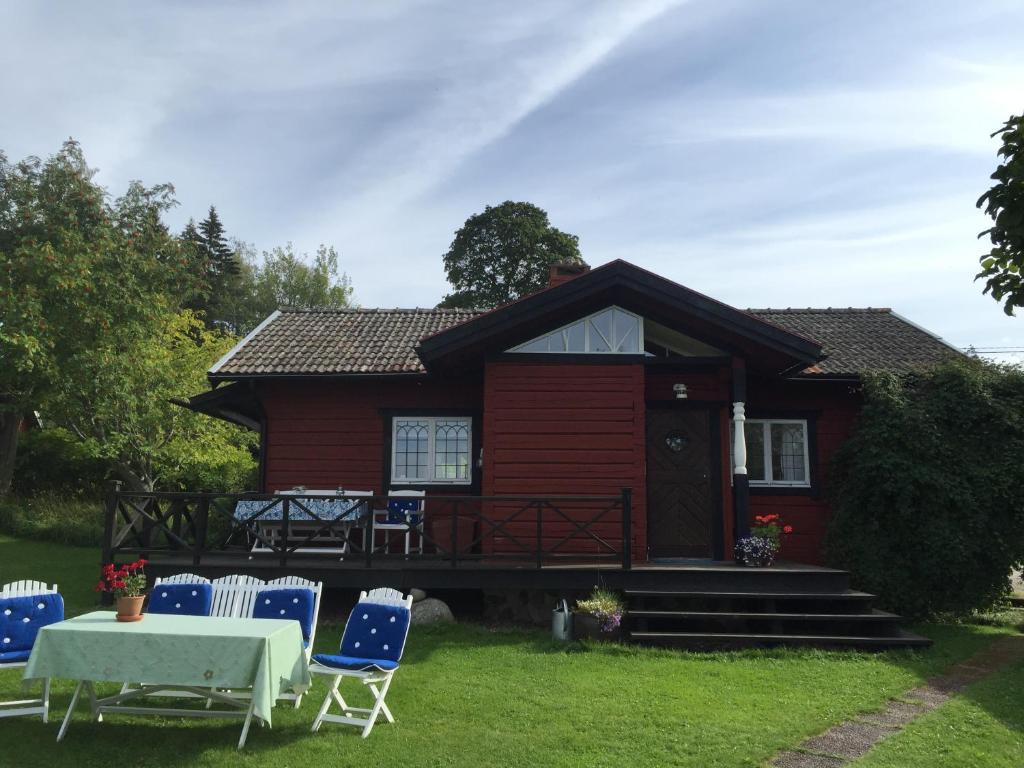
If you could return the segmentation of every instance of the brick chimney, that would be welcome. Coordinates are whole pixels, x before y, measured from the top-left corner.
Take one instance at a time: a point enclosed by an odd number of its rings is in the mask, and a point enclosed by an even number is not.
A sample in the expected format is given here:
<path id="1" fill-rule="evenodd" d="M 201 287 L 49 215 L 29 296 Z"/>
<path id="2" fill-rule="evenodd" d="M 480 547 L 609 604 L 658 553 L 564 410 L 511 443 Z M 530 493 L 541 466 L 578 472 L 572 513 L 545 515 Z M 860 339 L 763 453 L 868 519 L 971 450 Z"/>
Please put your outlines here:
<path id="1" fill-rule="evenodd" d="M 583 274 L 590 271 L 590 266 L 584 263 L 570 263 L 562 262 L 550 264 L 549 279 L 548 287 L 553 287 L 557 286 Z"/>

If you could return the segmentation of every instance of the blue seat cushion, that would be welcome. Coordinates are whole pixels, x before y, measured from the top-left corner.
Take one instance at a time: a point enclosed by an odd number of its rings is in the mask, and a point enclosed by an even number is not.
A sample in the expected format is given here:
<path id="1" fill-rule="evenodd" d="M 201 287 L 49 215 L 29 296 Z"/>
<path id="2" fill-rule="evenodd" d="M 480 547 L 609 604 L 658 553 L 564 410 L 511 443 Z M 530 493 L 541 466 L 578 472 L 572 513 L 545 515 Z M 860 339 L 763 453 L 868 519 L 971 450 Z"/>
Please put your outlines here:
<path id="1" fill-rule="evenodd" d="M 27 661 L 31 653 L 31 650 L 17 650 L 6 652 L 0 651 L 0 664 L 8 663 L 23 662 Z"/>
<path id="2" fill-rule="evenodd" d="M 398 662 L 401 658 L 410 622 L 410 611 L 403 605 L 399 606 L 360 601 L 353 609 L 350 615 L 342 638 L 340 650 L 341 655 L 352 658 L 381 660 Z"/>
<path id="3" fill-rule="evenodd" d="M 395 500 L 389 501 L 387 508 L 387 515 L 386 522 L 389 524 L 408 524 L 414 526 L 418 525 L 420 517 L 419 511 L 421 502 L 418 498 L 414 500 Z"/>
<path id="4" fill-rule="evenodd" d="M 175 584 L 161 583 L 151 590 L 148 612 L 155 614 L 189 615 L 196 616 L 209 616 L 212 604 L 212 585 L 207 583 L 189 583 Z"/>
<path id="5" fill-rule="evenodd" d="M 21 651 L 30 652 L 39 629 L 45 626 L 62 621 L 64 617 L 64 605 L 61 595 L 52 593 L 39 595 L 0 598 L 0 653 L 8 653 Z"/>
<path id="6" fill-rule="evenodd" d="M 337 654 L 317 654 L 312 657 L 313 661 L 322 665 L 335 668 L 359 671 L 366 671 L 373 668 L 383 671 L 390 671 L 398 668 L 398 662 L 391 660 L 363 658 Z"/>
<path id="7" fill-rule="evenodd" d="M 293 619 L 300 623 L 304 645 L 308 647 L 312 632 L 315 597 L 312 589 L 301 587 L 263 590 L 257 593 L 253 606 L 252 618 L 273 619 Z"/>

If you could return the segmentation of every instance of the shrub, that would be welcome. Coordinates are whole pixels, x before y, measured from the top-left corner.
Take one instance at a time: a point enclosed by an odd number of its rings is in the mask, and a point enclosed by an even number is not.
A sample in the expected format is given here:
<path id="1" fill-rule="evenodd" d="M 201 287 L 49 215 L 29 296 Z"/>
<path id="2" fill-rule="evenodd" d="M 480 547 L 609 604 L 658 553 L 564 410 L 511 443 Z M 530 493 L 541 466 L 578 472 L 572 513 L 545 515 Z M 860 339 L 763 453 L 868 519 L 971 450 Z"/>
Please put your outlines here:
<path id="1" fill-rule="evenodd" d="M 84 498 L 76 498 L 53 493 L 41 493 L 29 499 L 14 497 L 7 497 L 0 501 L 0 530 L 20 537 L 50 541 L 63 544 L 98 547 L 102 545 L 104 508 L 101 501 Z"/>
<path id="2" fill-rule="evenodd" d="M 58 492 L 64 495 L 72 494 L 98 498 L 103 494 L 104 479 L 107 475 L 108 467 L 106 462 L 91 455 L 76 437 L 64 429 L 55 427 L 28 431 L 19 438 L 11 491 L 23 498 L 37 493 Z"/>
<path id="3" fill-rule="evenodd" d="M 882 605 L 910 616 L 961 615 L 993 606 L 1008 592 L 1010 569 L 1024 557 L 1024 370 L 966 358 L 956 358 L 928 372 L 899 376 L 885 374 L 868 377 L 864 384 L 865 404 L 856 430 L 835 457 L 831 488 L 834 512 L 825 542 L 830 564 L 850 570 L 857 586 L 879 595 Z"/>

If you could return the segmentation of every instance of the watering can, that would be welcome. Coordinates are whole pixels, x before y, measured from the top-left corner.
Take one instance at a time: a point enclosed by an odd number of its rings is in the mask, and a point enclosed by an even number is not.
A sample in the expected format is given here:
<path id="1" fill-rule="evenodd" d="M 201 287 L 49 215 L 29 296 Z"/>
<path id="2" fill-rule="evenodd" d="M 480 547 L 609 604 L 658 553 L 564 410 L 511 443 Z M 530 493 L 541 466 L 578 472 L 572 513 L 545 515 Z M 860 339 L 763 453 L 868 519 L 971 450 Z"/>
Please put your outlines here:
<path id="1" fill-rule="evenodd" d="M 569 608 L 567 600 L 562 599 L 552 613 L 552 638 L 556 641 L 568 642 L 572 640 L 573 632 L 573 614 Z"/>

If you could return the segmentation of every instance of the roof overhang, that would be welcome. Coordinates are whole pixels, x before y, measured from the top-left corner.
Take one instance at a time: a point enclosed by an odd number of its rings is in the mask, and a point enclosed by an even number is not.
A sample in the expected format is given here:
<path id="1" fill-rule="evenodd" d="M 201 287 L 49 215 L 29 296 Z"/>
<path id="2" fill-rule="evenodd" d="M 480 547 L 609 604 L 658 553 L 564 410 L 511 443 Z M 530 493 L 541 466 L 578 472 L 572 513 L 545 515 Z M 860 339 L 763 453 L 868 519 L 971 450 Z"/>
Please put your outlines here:
<path id="1" fill-rule="evenodd" d="M 258 399 L 250 387 L 245 382 L 226 385 L 185 399 L 179 398 L 170 399 L 172 403 L 196 412 L 218 418 L 258 432 L 261 428 L 262 410 Z"/>
<path id="2" fill-rule="evenodd" d="M 776 375 L 801 370 L 825 357 L 820 344 L 621 260 L 617 260 L 556 286 L 536 293 L 423 339 L 416 349 L 427 370 L 474 365 L 489 355 L 503 351 L 590 312 L 615 304 L 746 360 L 749 368 Z"/>

